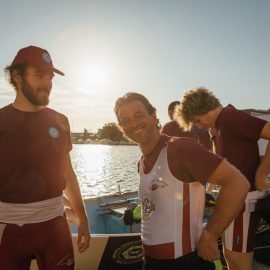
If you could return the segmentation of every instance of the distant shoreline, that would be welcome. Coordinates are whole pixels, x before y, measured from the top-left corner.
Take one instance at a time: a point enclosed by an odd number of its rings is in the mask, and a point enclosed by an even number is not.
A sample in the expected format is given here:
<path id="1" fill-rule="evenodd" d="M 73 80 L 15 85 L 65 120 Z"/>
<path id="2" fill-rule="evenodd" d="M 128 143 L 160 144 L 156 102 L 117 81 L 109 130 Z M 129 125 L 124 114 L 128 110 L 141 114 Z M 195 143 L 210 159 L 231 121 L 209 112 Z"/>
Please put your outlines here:
<path id="1" fill-rule="evenodd" d="M 106 139 L 102 139 L 104 140 L 100 140 L 84 141 L 73 141 L 72 144 L 85 144 L 102 145 L 123 145 L 132 146 L 136 146 L 137 144 L 133 142 L 119 141 L 113 141 Z"/>

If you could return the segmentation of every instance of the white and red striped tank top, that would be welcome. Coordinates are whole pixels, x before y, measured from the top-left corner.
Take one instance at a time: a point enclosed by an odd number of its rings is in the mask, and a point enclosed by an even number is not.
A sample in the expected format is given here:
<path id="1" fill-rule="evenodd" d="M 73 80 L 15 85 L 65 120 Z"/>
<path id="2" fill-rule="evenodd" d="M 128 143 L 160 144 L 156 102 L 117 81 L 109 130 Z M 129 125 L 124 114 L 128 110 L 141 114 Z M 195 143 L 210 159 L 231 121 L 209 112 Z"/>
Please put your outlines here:
<path id="1" fill-rule="evenodd" d="M 202 222 L 204 211 L 205 189 L 201 183 L 197 182 L 183 182 L 177 179 L 171 172 L 168 165 L 167 151 L 168 145 L 162 149 L 156 162 L 152 169 L 149 173 L 145 174 L 143 170 L 143 161 L 141 160 L 139 164 L 140 179 L 139 194 L 142 201 L 142 239 L 146 255 L 155 259 L 173 259 L 194 251 L 202 231 Z"/>

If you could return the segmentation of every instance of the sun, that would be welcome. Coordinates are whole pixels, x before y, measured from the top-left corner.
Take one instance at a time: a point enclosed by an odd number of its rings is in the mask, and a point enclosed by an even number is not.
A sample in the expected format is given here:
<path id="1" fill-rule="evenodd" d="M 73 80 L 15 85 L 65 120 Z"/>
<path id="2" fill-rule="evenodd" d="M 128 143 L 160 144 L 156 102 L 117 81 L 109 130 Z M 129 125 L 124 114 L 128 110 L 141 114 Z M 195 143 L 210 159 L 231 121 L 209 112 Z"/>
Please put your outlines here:
<path id="1" fill-rule="evenodd" d="M 106 67 L 106 66 L 99 64 L 93 64 L 89 67 L 81 70 L 81 77 L 83 84 L 89 86 L 97 88 L 102 88 L 108 85 L 109 79 L 109 73 L 107 68 Z"/>

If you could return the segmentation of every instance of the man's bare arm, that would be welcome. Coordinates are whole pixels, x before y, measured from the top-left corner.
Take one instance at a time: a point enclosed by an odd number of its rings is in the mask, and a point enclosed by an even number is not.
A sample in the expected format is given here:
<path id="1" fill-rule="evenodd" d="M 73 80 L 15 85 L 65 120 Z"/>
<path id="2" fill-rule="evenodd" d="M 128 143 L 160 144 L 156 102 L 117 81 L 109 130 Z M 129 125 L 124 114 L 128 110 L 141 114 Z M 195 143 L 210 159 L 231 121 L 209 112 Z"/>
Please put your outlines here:
<path id="1" fill-rule="evenodd" d="M 241 172 L 228 162 L 225 160 L 223 160 L 213 173 L 209 179 L 210 183 L 220 186 L 219 194 L 213 215 L 204 229 L 198 244 L 198 255 L 207 260 L 214 260 L 219 257 L 219 253 L 217 245 L 217 239 L 221 236 L 224 231 L 234 219 L 243 206 L 245 199 L 250 187 L 249 183 L 245 176 L 241 174 Z"/>
<path id="2" fill-rule="evenodd" d="M 259 190 L 264 190 L 269 189 L 269 180 L 267 177 L 270 171 L 270 144 L 268 141 L 268 143 L 265 154 L 263 158 L 261 163 L 257 169 L 256 174 L 256 188 Z M 265 139 L 270 140 L 270 122 L 266 123 L 260 135 L 261 138 Z"/>
<path id="3" fill-rule="evenodd" d="M 68 153 L 65 158 L 65 171 L 66 185 L 65 192 L 67 196 L 72 208 L 74 209 L 75 213 L 79 220 L 78 233 L 78 239 L 77 243 L 79 252 L 83 252 L 89 247 L 90 235 L 88 223 L 88 220 L 86 212 L 82 198 L 79 185 L 74 171 L 71 163 L 70 156 Z"/>

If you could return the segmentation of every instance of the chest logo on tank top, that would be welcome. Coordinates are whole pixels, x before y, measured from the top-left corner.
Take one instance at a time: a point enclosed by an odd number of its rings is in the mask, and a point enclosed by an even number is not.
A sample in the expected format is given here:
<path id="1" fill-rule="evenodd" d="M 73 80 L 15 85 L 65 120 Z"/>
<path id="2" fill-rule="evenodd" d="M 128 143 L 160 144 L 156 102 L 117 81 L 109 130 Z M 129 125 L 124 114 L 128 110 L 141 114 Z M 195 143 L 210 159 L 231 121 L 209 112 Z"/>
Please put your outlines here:
<path id="1" fill-rule="evenodd" d="M 60 133 L 59 133 L 58 129 L 54 128 L 56 127 L 52 127 L 50 128 L 49 128 L 48 132 L 51 137 L 54 138 L 58 138 Z"/>
<path id="2" fill-rule="evenodd" d="M 150 219 L 153 214 L 155 209 L 155 205 L 152 201 L 150 196 L 146 192 L 146 195 L 145 193 L 142 199 L 142 211 L 143 209 L 142 215 L 142 219 L 145 221 L 151 220 Z"/>
<path id="3" fill-rule="evenodd" d="M 164 188 L 169 185 L 163 180 L 161 179 L 155 179 L 153 180 L 152 180 L 149 186 L 149 189 L 153 191 L 158 189 L 159 188 Z"/>

